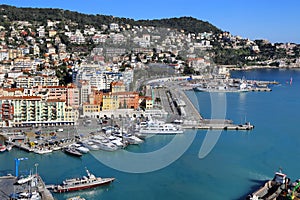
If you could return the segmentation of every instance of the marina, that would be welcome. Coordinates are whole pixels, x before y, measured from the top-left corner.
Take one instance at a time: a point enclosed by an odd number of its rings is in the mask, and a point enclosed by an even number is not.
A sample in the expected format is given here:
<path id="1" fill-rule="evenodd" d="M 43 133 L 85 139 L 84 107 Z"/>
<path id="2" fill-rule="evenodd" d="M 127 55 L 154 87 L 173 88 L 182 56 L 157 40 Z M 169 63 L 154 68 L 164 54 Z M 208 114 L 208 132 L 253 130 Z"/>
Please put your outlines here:
<path id="1" fill-rule="evenodd" d="M 261 187 L 262 183 L 250 182 L 247 179 L 262 180 L 271 173 L 266 168 L 282 165 L 281 162 L 269 161 L 268 155 L 256 153 L 259 151 L 270 148 L 279 141 L 273 135 L 274 133 L 280 140 L 280 144 L 285 143 L 279 132 L 285 132 L 281 129 L 269 133 L 262 131 L 267 129 L 273 122 L 259 115 L 259 109 L 254 112 L 250 110 L 246 116 L 256 125 L 251 134 L 245 132 L 238 134 L 234 131 L 229 131 L 225 134 L 222 134 L 223 139 L 221 139 L 215 148 L 213 154 L 208 157 L 213 156 L 213 160 L 209 159 L 204 162 L 203 160 L 189 160 L 190 156 L 198 157 L 199 143 L 194 143 L 179 162 L 173 164 L 161 172 L 171 177 L 174 172 L 178 174 L 184 173 L 184 176 L 195 176 L 200 180 L 204 180 L 208 183 L 213 179 L 213 182 L 219 182 L 218 194 L 205 193 L 200 191 L 208 191 L 212 189 L 209 184 L 204 184 L 202 182 L 188 183 L 183 189 L 179 189 L 182 193 L 188 196 L 191 188 L 195 185 L 201 185 L 201 189 L 199 192 L 194 191 L 195 196 L 190 196 L 190 199 L 197 199 L 198 195 L 204 198 L 219 199 L 236 199 L 252 191 L 251 186 Z M 43 155 L 36 154 L 27 147 L 30 152 L 20 151 L 16 145 L 12 150 L 3 152 L 0 156 L 8 156 L 17 154 L 26 155 L 45 163 L 45 165 L 57 169 L 59 181 L 55 178 L 51 178 L 51 175 L 57 171 L 50 168 L 44 169 L 50 172 L 42 174 L 47 184 L 54 183 L 60 183 L 68 177 L 78 177 L 71 173 L 65 172 L 64 167 L 68 163 L 69 168 L 74 170 L 74 166 L 95 162 L 90 157 L 90 153 L 84 155 L 79 159 L 75 157 L 67 155 L 61 151 L 55 150 L 53 152 Z M 225 121 L 219 120 L 208 120 L 201 117 L 196 117 L 204 124 L 229 124 L 235 121 L 245 121 L 239 119 L 246 114 L 236 109 L 241 109 L 237 106 L 241 101 L 240 94 L 231 94 L 228 98 L 236 101 L 233 105 L 229 105 L 228 114 L 232 120 Z M 126 148 L 140 152 L 146 152 L 153 148 L 159 148 L 159 144 L 167 138 L 172 138 L 172 135 L 159 135 L 153 138 L 149 138 L 137 148 L 133 145 L 126 146 Z M 89 141 L 94 135 L 89 133 L 83 134 L 79 140 L 74 137 L 79 135 L 69 131 L 69 138 L 65 127 L 64 131 L 57 133 L 58 140 L 62 146 L 67 146 L 77 141 L 80 142 Z M 102 194 L 96 192 L 92 196 L 104 197 L 102 199 L 117 199 L 126 191 L 121 183 L 115 182 L 109 192 Z M 132 187 L 136 187 L 136 182 L 141 177 L 130 176 L 123 174 L 117 174 L 116 178 L 127 182 Z M 255 106 L 261 105 L 257 96 L 260 93 L 245 93 L 247 101 L 252 102 Z M 96 174 L 114 174 L 115 172 L 105 168 L 101 165 L 100 169 L 92 169 Z M 143 186 L 139 187 L 142 191 L 143 195 L 153 196 L 152 192 L 145 190 L 146 184 L 142 182 Z M 206 131 L 199 129 L 195 141 L 203 141 L 202 137 Z M 187 160 L 197 167 L 197 169 L 192 168 L 191 172 L 182 172 L 182 167 L 189 170 L 191 166 L 182 159 Z M 153 186 L 155 191 L 160 191 L 160 187 L 167 191 L 171 186 L 172 190 L 177 186 L 167 184 L 169 187 L 160 186 L 158 187 Z M 172 97 L 183 99 L 187 96 L 183 96 L 174 89 Z M 280 95 L 291 88 L 283 88 L 279 85 L 274 94 L 279 90 Z M 188 123 L 184 124 L 183 118 L 178 118 L 176 122 L 184 127 Z M 242 164 L 242 169 L 236 167 L 236 163 L 242 160 L 248 164 Z M 147 175 L 147 184 L 155 184 L 157 180 L 153 180 Z M 180 198 L 180 195 L 166 192 L 161 195 L 168 194 L 176 199 Z M 67 196 L 61 195 L 53 194 L 60 200 L 65 200 Z M 194 106 L 190 110 L 188 117 L 195 119 L 195 116 L 189 116 L 193 109 L 198 110 L 198 116 L 200 116 L 198 109 Z M 185 101 L 179 105 L 185 108 L 190 105 L 188 101 Z M 183 138 L 189 135 L 189 129 L 184 129 L 184 134 L 181 134 Z M 244 158 L 238 155 L 232 156 L 231 148 L 235 152 L 239 152 Z M 210 172 L 214 174 L 213 177 L 207 178 L 210 176 L 206 170 L 207 167 L 211 168 Z M 88 193 L 77 193 L 89 200 Z M 296 177 L 299 175 L 294 171 L 288 168 L 288 171 L 292 171 L 292 177 Z M 48 141 L 47 136 L 42 133 L 44 139 L 38 141 L 40 145 L 43 140 Z M 163 179 L 164 175 L 154 172 L 155 176 Z M 21 134 L 15 134 L 19 141 L 23 141 Z M 238 193 L 230 190 L 231 187 L 239 188 Z M 280 152 L 276 148 L 272 148 L 275 153 L 280 156 Z M 230 183 L 223 184 L 222 178 L 230 181 Z M 104 151 L 93 151 L 93 153 L 100 154 L 105 153 Z M 256 161 L 248 157 L 254 153 Z M 200 106 L 206 106 L 205 101 L 202 99 Z M 253 168 L 256 169 L 255 174 L 249 174 Z M 270 97 L 265 101 L 269 102 L 273 96 L 273 91 Z M 206 110 L 201 107 L 201 111 L 206 115 Z M 263 163 L 266 158 L 270 164 Z M 228 176 L 223 174 L 223 172 L 230 172 Z M 220 163 L 224 164 L 222 168 L 218 167 Z M 265 133 L 270 137 L 264 139 Z M 256 177 L 261 173 L 264 177 Z M 196 95 L 203 97 L 201 92 Z M 100 135 L 104 136 L 106 132 L 102 132 Z M 127 150 L 121 148 L 119 151 Z M 260 108 L 267 108 L 264 105 Z M 23 137 L 25 142 L 27 137 Z M 285 169 L 287 164 L 283 164 Z M 265 140 L 271 141 L 271 144 Z M 100 171 L 105 169 L 104 173 Z M 34 134 L 33 138 L 37 137 Z M 64 141 L 59 141 L 64 138 Z M 236 170 L 231 171 L 231 168 Z M 235 182 L 239 183 L 237 186 Z M 133 198 L 134 196 L 128 195 Z M 109 119 L 108 125 L 110 125 Z"/>

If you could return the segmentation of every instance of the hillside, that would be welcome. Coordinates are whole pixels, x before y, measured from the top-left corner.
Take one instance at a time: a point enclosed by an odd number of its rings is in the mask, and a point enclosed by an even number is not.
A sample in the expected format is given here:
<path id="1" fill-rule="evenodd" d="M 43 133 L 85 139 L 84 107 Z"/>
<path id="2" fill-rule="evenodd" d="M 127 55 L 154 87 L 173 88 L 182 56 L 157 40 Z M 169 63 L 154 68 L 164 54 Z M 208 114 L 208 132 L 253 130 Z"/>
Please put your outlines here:
<path id="1" fill-rule="evenodd" d="M 36 22 L 44 24 L 49 20 L 58 21 L 69 21 L 76 22 L 80 26 L 88 25 L 92 25 L 96 28 L 100 28 L 103 23 L 107 25 L 113 22 L 121 24 L 124 24 L 150 26 L 166 28 L 174 28 L 180 30 L 184 30 L 188 32 L 198 33 L 205 32 L 209 32 L 218 33 L 222 31 L 216 27 L 208 22 L 207 22 L 190 17 L 185 17 L 165 19 L 145 20 L 135 20 L 127 18 L 120 18 L 111 16 L 96 14 L 98 15 L 89 15 L 72 11 L 59 9 L 43 8 L 18 8 L 13 6 L 5 5 L 0 5 L 0 24 L 5 26 L 5 19 L 1 16 L 6 15 L 9 20 L 18 20 L 23 21 Z"/>

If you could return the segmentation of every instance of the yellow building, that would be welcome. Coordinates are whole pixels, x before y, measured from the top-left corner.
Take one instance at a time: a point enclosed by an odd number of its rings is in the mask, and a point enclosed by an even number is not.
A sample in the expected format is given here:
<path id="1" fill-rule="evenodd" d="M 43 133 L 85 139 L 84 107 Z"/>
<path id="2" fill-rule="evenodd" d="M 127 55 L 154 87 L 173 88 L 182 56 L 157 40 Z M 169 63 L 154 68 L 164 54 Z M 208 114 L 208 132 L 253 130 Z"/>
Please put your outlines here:
<path id="1" fill-rule="evenodd" d="M 118 96 L 112 93 L 106 93 L 104 94 L 103 95 L 103 101 L 102 110 L 115 110 L 119 108 L 119 103 Z"/>
<path id="2" fill-rule="evenodd" d="M 83 113 L 85 116 L 85 113 L 97 113 L 101 111 L 101 106 L 96 104 L 91 104 L 85 103 L 83 106 Z"/>

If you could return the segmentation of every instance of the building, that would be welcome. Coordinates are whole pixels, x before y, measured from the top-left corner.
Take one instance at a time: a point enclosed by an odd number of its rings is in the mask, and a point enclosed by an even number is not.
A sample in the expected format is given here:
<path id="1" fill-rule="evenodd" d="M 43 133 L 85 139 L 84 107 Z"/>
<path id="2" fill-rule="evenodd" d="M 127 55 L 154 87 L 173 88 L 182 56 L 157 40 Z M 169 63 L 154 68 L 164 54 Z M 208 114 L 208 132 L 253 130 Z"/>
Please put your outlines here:
<path id="1" fill-rule="evenodd" d="M 85 81 L 83 80 L 79 82 L 79 92 L 80 90 L 79 96 L 80 102 L 79 100 L 80 105 L 84 105 L 82 104 L 89 102 L 89 96 L 91 93 L 91 86 L 89 82 L 90 81 Z"/>
<path id="2" fill-rule="evenodd" d="M 17 89 L 18 88 L 31 88 L 37 86 L 58 86 L 59 84 L 59 80 L 56 76 L 52 76 L 41 75 L 37 76 L 20 76 L 15 79 Z"/>
<path id="3" fill-rule="evenodd" d="M 103 98 L 102 103 L 103 101 L 102 110 L 115 110 L 119 108 L 119 102 L 118 97 L 117 95 L 110 92 L 109 93 L 105 93 L 103 94 Z"/>
<path id="4" fill-rule="evenodd" d="M 119 31 L 119 24 L 113 23 L 112 22 L 109 26 L 110 30 L 113 31 Z"/>
<path id="5" fill-rule="evenodd" d="M 83 106 L 83 115 L 86 116 L 92 116 L 96 118 L 100 118 L 96 116 L 96 117 L 94 116 L 99 114 L 101 110 L 101 106 L 97 104 L 93 104 L 85 103 Z"/>
<path id="6" fill-rule="evenodd" d="M 115 82 L 111 82 L 110 87 L 111 92 L 113 93 L 120 92 L 124 92 L 126 91 L 124 83 L 121 81 L 113 81 Z"/>
<path id="7" fill-rule="evenodd" d="M 58 99 L 50 99 L 44 100 L 38 96 L 22 96 L 18 97 L 12 96 L 0 96 L 0 109 L 1 107 L 0 116 L 0 127 L 13 127 L 36 126 L 40 126 L 44 125 L 48 126 L 65 125 L 74 125 L 76 120 L 78 119 L 78 111 L 72 109 L 67 107 L 65 101 Z"/>
<path id="8" fill-rule="evenodd" d="M 139 106 L 139 96 L 138 92 L 115 92 L 117 93 L 112 93 L 113 96 L 117 96 L 117 99 L 119 104 L 118 108 L 123 109 L 128 109 L 126 108 L 133 109 L 137 109 Z"/>

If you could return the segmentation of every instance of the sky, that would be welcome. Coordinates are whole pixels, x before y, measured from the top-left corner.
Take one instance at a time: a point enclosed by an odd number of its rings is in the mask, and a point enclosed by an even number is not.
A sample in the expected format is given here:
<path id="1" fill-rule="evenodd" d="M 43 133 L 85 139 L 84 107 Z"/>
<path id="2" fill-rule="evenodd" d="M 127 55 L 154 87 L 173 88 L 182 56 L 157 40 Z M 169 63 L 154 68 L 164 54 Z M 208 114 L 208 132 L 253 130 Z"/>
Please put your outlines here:
<path id="1" fill-rule="evenodd" d="M 189 16 L 205 21 L 207 21 L 224 31 L 228 31 L 234 35 L 238 35 L 244 38 L 255 39 L 266 39 L 272 42 L 283 42 L 300 43 L 300 11 L 299 13 L 300 4 L 300 0 L 152 0 L 148 1 L 136 0 L 1 0 L 0 4 L 5 4 L 20 7 L 53 8 L 57 8 L 74 11 L 87 14 L 94 14 L 111 15 L 117 17 L 131 18 L 136 20 L 141 19 L 156 19 L 176 17 Z"/>

